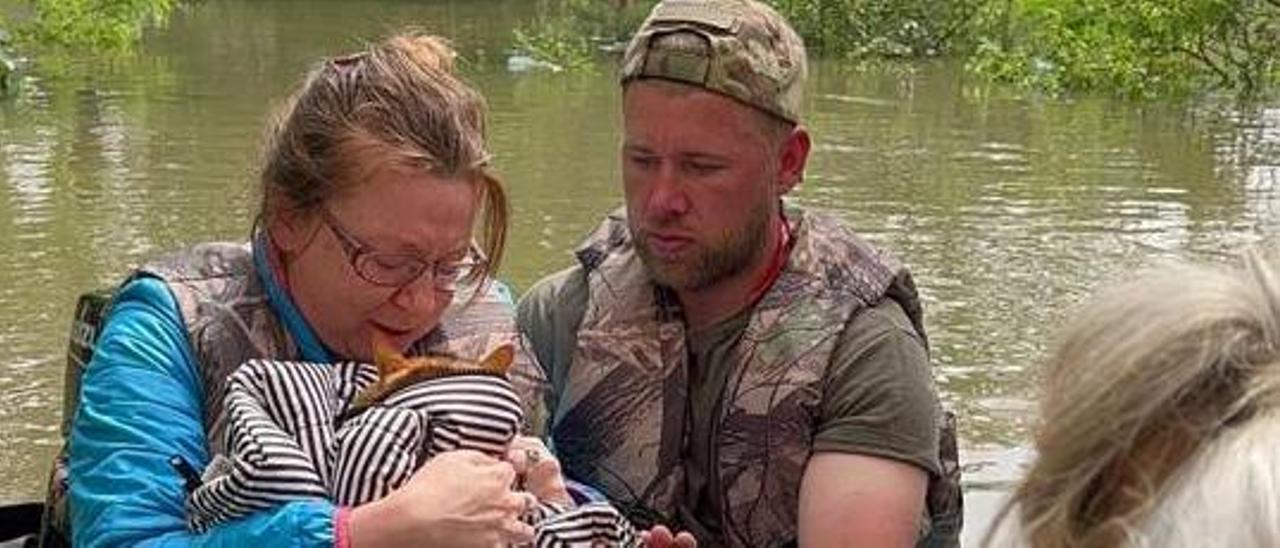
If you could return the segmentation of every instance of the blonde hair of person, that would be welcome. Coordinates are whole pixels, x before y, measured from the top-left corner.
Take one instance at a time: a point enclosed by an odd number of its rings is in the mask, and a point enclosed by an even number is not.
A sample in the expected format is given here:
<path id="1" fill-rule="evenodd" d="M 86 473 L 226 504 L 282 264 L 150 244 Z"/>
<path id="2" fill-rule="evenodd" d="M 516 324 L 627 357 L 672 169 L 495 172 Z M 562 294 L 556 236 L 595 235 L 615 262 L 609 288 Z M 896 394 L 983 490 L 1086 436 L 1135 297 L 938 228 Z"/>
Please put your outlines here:
<path id="1" fill-rule="evenodd" d="M 1280 546 L 1280 276 L 1275 255 L 1253 250 L 1232 266 L 1182 265 L 1158 270 L 1100 294 L 1068 324 L 1045 370 L 1039 428 L 1035 438 L 1037 458 L 988 533 L 985 545 L 1027 545 L 1039 548 L 1137 546 Z"/>
<path id="2" fill-rule="evenodd" d="M 260 176 L 262 200 L 257 223 L 269 224 L 272 216 L 287 208 L 308 213 L 317 209 L 334 196 L 361 183 L 358 173 L 363 162 L 391 161 L 449 179 L 458 179 L 475 187 L 482 209 L 478 222 L 481 234 L 480 248 L 487 260 L 469 282 L 488 279 L 499 267 L 505 245 L 509 213 L 507 197 L 501 181 L 487 170 L 490 156 L 486 146 L 486 105 L 482 96 L 456 74 L 456 54 L 445 39 L 415 31 L 397 34 L 368 46 L 362 51 L 329 59 L 316 66 L 278 112 L 267 134 Z"/>

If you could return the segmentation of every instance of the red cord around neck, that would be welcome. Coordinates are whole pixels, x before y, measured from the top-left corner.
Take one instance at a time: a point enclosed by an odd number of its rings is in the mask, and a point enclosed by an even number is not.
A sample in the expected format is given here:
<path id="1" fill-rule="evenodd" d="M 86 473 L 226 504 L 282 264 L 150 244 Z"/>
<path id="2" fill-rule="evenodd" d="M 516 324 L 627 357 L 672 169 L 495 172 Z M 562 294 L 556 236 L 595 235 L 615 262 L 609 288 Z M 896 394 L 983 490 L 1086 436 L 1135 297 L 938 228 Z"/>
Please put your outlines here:
<path id="1" fill-rule="evenodd" d="M 776 221 L 778 235 L 777 244 L 772 251 L 768 266 L 758 282 L 754 285 L 752 290 L 749 294 L 748 306 L 754 305 L 764 295 L 777 279 L 786 263 L 791 249 L 791 240 L 788 225 L 785 219 L 779 216 Z"/>

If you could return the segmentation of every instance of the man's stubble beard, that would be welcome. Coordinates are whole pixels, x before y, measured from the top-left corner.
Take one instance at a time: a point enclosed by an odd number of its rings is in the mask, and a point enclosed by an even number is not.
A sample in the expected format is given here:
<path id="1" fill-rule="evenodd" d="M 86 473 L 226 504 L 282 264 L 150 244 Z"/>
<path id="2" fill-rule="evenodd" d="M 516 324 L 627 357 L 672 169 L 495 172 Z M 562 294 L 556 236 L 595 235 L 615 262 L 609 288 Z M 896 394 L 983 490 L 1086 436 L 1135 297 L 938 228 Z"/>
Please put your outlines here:
<path id="1" fill-rule="evenodd" d="M 740 229 L 731 229 L 724 231 L 714 238 L 708 247 L 696 242 L 690 257 L 683 257 L 677 262 L 666 261 L 651 254 L 645 240 L 647 232 L 635 226 L 635 220 L 631 221 L 631 231 L 636 241 L 636 249 L 651 279 L 657 284 L 678 291 L 696 291 L 710 287 L 740 273 L 754 264 L 764 254 L 764 244 L 770 214 L 769 203 L 761 200 L 753 209 L 745 226 Z"/>

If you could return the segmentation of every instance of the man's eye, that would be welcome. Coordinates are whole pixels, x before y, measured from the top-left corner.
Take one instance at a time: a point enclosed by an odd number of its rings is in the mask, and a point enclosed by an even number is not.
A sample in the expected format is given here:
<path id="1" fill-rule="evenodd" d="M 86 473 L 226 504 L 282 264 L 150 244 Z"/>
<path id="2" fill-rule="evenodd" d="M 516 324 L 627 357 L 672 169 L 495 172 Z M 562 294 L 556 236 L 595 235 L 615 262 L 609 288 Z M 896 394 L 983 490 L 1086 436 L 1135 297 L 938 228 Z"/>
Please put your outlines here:
<path id="1" fill-rule="evenodd" d="M 716 164 L 696 162 L 692 162 L 687 164 L 686 163 L 686 168 L 689 172 L 700 175 L 709 175 L 717 172 L 723 169 L 723 166 Z"/>
<path id="2" fill-rule="evenodd" d="M 655 166 L 658 162 L 657 157 L 633 155 L 629 157 L 629 161 L 633 164 L 637 166 L 646 168 Z"/>

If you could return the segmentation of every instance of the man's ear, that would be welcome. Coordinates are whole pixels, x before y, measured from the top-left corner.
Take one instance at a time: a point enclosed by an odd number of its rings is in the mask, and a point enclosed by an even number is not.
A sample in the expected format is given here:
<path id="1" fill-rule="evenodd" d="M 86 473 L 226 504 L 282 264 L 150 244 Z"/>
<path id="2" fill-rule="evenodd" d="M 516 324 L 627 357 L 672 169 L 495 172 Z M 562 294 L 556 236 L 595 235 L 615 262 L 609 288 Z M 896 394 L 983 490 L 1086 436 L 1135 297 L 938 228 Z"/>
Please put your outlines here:
<path id="1" fill-rule="evenodd" d="M 790 132 L 783 141 L 779 155 L 779 195 L 785 195 L 795 188 L 803 179 L 811 144 L 810 137 L 803 126 L 797 125 Z"/>

